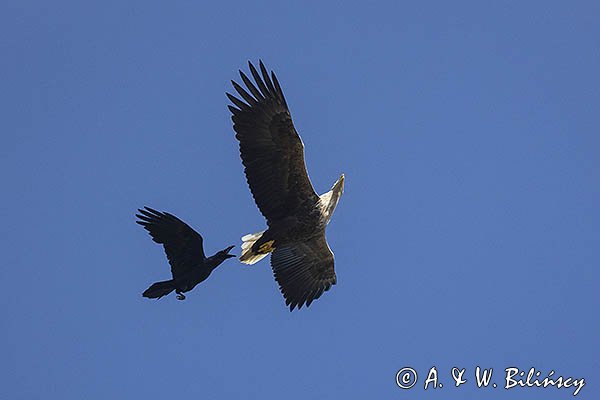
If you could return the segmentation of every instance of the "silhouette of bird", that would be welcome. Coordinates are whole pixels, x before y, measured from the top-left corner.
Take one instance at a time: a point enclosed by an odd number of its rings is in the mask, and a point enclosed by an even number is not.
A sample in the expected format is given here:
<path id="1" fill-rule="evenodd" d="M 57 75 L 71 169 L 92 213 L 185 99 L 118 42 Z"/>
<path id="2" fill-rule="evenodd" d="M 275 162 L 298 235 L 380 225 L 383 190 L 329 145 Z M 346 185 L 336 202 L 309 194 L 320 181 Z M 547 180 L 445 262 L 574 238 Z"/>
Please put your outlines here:
<path id="1" fill-rule="evenodd" d="M 252 63 L 248 63 L 255 85 L 240 69 L 239 74 L 247 89 L 232 81 L 234 87 L 241 99 L 227 93 L 227 97 L 234 104 L 227 106 L 232 114 L 233 127 L 239 142 L 240 153 L 247 181 L 257 206 L 267 221 L 268 230 L 244 236 L 240 261 L 247 264 L 254 264 L 272 252 L 271 267 L 290 312 L 296 307 L 308 306 L 337 282 L 334 267 L 334 256 L 326 240 L 325 229 L 344 190 L 344 175 L 342 174 L 329 191 L 319 196 L 315 191 L 307 173 L 304 157 L 304 145 L 293 124 L 290 112 L 279 83 L 274 73 L 268 74 L 264 64 L 259 61 L 260 74 Z"/>
<path id="2" fill-rule="evenodd" d="M 203 248 L 203 237 L 184 222 L 175 216 L 166 212 L 160 212 L 148 207 L 143 207 L 136 216 L 139 220 L 135 222 L 144 227 L 150 234 L 154 242 L 162 244 L 170 265 L 173 279 L 155 283 L 142 293 L 144 297 L 158 299 L 176 290 L 178 300 L 185 300 L 184 293 L 190 291 L 197 285 L 207 279 L 211 272 L 215 269 L 225 260 L 236 256 L 228 253 L 235 246 L 230 246 L 210 257 L 206 257 Z"/>

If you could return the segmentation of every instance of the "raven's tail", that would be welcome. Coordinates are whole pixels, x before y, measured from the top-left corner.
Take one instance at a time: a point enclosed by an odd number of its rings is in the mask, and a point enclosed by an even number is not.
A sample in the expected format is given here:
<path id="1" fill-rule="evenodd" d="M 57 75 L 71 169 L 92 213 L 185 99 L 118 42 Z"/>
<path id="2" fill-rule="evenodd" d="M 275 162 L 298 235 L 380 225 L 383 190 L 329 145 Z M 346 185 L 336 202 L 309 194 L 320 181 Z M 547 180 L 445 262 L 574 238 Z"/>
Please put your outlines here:
<path id="1" fill-rule="evenodd" d="M 143 297 L 152 298 L 156 298 L 158 299 L 172 292 L 175 288 L 173 280 L 166 281 L 157 282 L 151 285 L 147 290 L 143 292 Z"/>
<path id="2" fill-rule="evenodd" d="M 267 251 L 260 253 L 253 251 L 252 247 L 261 237 L 265 231 L 249 234 L 242 237 L 242 246 L 241 254 L 239 258 L 240 262 L 247 264 L 254 264 L 262 259 L 268 255 L 271 250 L 269 249 L 264 249 Z"/>

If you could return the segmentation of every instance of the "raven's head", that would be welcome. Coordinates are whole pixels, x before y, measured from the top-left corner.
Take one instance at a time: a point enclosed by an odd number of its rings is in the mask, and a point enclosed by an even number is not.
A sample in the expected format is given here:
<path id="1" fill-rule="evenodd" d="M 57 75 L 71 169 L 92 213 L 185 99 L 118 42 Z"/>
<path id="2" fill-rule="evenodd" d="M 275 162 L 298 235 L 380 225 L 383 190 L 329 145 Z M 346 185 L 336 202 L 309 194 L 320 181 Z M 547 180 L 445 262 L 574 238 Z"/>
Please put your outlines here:
<path id="1" fill-rule="evenodd" d="M 235 258 L 236 256 L 237 255 L 229 254 L 229 250 L 230 251 L 236 246 L 232 245 L 223 250 L 219 251 L 216 255 L 218 257 L 224 260 L 230 258 Z"/>

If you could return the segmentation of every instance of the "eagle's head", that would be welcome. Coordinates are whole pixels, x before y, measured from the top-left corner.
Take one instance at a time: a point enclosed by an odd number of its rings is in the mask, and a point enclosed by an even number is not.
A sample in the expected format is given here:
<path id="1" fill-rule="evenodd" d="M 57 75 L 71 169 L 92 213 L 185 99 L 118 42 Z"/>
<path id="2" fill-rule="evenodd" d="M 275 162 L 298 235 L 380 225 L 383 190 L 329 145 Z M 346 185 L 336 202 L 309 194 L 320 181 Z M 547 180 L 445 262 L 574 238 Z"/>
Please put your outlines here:
<path id="1" fill-rule="evenodd" d="M 335 182 L 330 191 L 325 193 L 320 196 L 320 204 L 321 211 L 328 224 L 335 209 L 344 190 L 344 183 L 345 177 L 343 173 L 339 179 Z"/>
<path id="2" fill-rule="evenodd" d="M 345 175 L 343 174 L 341 174 L 340 178 L 336 181 L 331 190 L 335 193 L 338 194 L 338 198 L 344 191 L 344 185 Z"/>

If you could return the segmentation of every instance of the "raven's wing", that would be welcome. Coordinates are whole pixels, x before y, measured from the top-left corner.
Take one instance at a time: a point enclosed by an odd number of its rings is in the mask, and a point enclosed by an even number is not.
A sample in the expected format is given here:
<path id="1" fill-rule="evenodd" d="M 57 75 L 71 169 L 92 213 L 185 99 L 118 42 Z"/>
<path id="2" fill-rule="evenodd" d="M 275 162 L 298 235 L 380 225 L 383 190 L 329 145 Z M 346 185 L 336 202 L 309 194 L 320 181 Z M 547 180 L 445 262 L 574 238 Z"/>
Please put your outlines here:
<path id="1" fill-rule="evenodd" d="M 152 238 L 156 243 L 163 244 L 166 255 L 171 266 L 171 271 L 174 279 L 176 279 L 184 274 L 192 268 L 202 265 L 205 258 L 203 247 L 203 238 L 193 229 L 174 215 L 164 212 L 157 211 L 148 207 L 138 210 L 140 214 L 135 214 L 140 220 L 135 222 L 140 224 L 148 231 Z"/>
<path id="2" fill-rule="evenodd" d="M 298 242 L 288 243 L 277 247 L 271 256 L 271 264 L 275 278 L 291 312 L 296 306 L 299 310 L 306 302 L 307 307 L 324 292 L 336 283 L 336 275 L 334 269 L 334 256 L 327 243 L 324 233 L 304 242 Z"/>
<path id="3" fill-rule="evenodd" d="M 243 101 L 228 93 L 228 97 L 235 106 L 228 106 L 232 114 L 236 136 L 240 143 L 240 155 L 245 168 L 246 178 L 258 208 L 268 221 L 277 220 L 289 215 L 297 215 L 303 203 L 315 204 L 319 198 L 315 192 L 306 170 L 303 144 L 293 125 L 292 119 L 280 86 L 273 71 L 270 78 L 261 60 L 259 65 L 262 77 L 250 62 L 248 66 L 256 83 L 256 87 L 241 70 L 240 75 L 249 93 L 235 82 L 231 82 Z"/>

